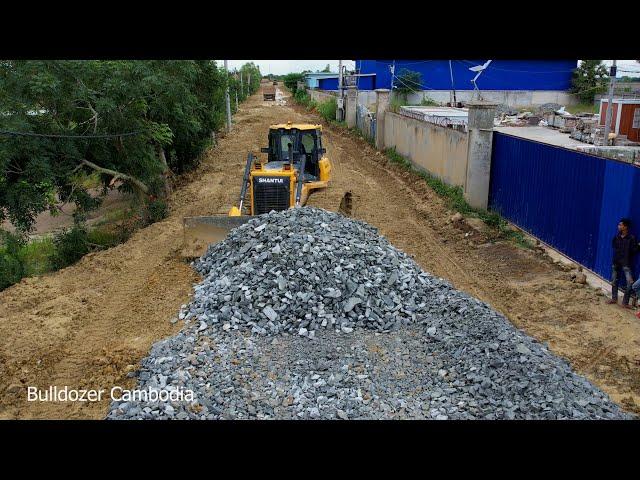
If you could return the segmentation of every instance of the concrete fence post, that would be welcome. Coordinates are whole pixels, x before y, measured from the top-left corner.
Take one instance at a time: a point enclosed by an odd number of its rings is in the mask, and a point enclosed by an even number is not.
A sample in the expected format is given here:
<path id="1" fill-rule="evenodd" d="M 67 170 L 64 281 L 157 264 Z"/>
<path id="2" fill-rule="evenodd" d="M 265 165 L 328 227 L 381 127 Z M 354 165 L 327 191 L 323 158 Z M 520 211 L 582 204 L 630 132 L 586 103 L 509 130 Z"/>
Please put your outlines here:
<path id="1" fill-rule="evenodd" d="M 466 180 L 464 192 L 465 199 L 473 208 L 487 209 L 489 192 L 491 159 L 494 119 L 497 104 L 477 101 L 468 103 L 468 146 Z"/>
<path id="2" fill-rule="evenodd" d="M 384 137 L 384 126 L 385 114 L 389 107 L 390 95 L 390 89 L 376 89 L 376 132 L 375 145 L 378 150 L 384 150 L 385 146 Z"/>
<path id="3" fill-rule="evenodd" d="M 346 121 L 347 127 L 352 128 L 356 127 L 356 119 L 357 97 L 357 92 L 355 86 L 347 86 L 346 107 Z"/>

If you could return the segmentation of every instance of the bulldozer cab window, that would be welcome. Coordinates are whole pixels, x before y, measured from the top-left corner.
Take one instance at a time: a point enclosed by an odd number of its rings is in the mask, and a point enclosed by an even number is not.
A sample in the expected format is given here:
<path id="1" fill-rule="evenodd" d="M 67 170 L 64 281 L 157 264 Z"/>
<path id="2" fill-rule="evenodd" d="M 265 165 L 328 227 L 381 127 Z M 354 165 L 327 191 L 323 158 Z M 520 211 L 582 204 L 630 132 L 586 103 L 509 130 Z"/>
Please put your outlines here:
<path id="1" fill-rule="evenodd" d="M 313 134 L 309 133 L 302 133 L 301 139 L 300 146 L 301 144 L 300 152 L 305 154 L 309 156 L 313 152 L 315 147 L 315 139 Z M 307 161 L 311 159 L 308 156 Z"/>
<path id="2" fill-rule="evenodd" d="M 319 161 L 318 149 L 320 148 L 319 139 L 316 132 L 312 130 L 302 131 L 296 129 L 286 130 L 282 129 L 270 133 L 270 148 L 269 161 L 289 161 L 289 145 L 300 155 L 305 155 L 305 173 L 317 177 L 319 174 Z M 293 162 L 298 163 L 300 157 L 296 157 Z"/>
<path id="3" fill-rule="evenodd" d="M 295 137 L 292 135 L 283 134 L 280 138 L 280 160 L 289 160 L 289 144 L 291 147 L 295 152 L 296 147 L 295 142 Z"/>

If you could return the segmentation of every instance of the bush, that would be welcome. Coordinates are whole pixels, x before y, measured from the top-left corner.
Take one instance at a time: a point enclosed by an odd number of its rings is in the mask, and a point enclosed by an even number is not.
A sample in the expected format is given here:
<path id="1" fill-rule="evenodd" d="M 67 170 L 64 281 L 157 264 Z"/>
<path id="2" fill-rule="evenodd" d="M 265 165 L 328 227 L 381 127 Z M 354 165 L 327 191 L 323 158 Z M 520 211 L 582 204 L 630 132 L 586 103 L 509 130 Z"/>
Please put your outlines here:
<path id="1" fill-rule="evenodd" d="M 331 121 L 336 119 L 337 105 L 337 100 L 334 98 L 321 103 L 316 108 L 319 114 L 327 121 Z"/>
<path id="2" fill-rule="evenodd" d="M 24 268 L 22 263 L 19 258 L 19 252 L 22 245 L 19 237 L 8 232 L 0 230 L 0 290 L 4 289 L 13 284 L 19 282 L 24 275 Z"/>
<path id="3" fill-rule="evenodd" d="M 437 106 L 439 105 L 438 102 L 434 101 L 434 100 L 427 96 L 424 96 L 420 103 L 421 106 Z"/>
<path id="4" fill-rule="evenodd" d="M 83 256 L 90 251 L 89 239 L 87 231 L 84 226 L 76 225 L 69 230 L 65 230 L 55 235 L 53 242 L 54 242 L 55 250 L 51 259 L 52 265 L 54 269 L 59 269 L 64 268 L 78 261 Z"/>
<path id="5" fill-rule="evenodd" d="M 163 219 L 167 217 L 168 211 L 168 206 L 166 201 L 160 199 L 156 199 L 149 202 L 147 206 L 147 223 L 149 224 L 154 223 Z"/>
<path id="6" fill-rule="evenodd" d="M 311 102 L 312 102 L 311 97 L 305 90 L 297 90 L 295 94 L 294 95 L 294 100 L 298 103 L 308 107 Z"/>
<path id="7" fill-rule="evenodd" d="M 284 76 L 283 81 L 284 85 L 295 95 L 297 90 L 297 85 L 298 81 L 302 81 L 304 78 L 304 74 L 300 73 L 291 73 Z"/>
<path id="8" fill-rule="evenodd" d="M 48 237 L 37 239 L 33 239 L 22 247 L 19 252 L 18 257 L 23 266 L 25 276 L 39 275 L 51 271 L 52 269 L 51 259 L 55 250 L 55 247 L 52 238 Z"/>

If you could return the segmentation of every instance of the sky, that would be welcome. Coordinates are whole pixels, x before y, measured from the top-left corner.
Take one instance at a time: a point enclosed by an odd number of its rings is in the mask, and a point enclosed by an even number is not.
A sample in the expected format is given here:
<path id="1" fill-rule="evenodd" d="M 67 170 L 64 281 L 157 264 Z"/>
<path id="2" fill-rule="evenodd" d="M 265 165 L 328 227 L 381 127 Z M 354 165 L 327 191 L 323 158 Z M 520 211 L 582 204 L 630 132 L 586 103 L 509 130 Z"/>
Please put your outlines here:
<path id="1" fill-rule="evenodd" d="M 294 72 L 300 72 L 304 70 L 310 70 L 314 72 L 318 70 L 323 70 L 328 63 L 332 72 L 337 72 L 338 68 L 338 60 L 229 60 L 229 68 L 232 69 L 241 67 L 245 63 L 253 61 L 259 67 L 262 74 L 271 74 L 282 75 Z M 635 60 L 617 60 L 618 68 L 618 77 L 627 76 L 640 76 L 640 64 Z M 349 71 L 355 68 L 355 62 L 352 60 L 343 60 L 343 63 Z M 608 66 L 611 64 L 612 60 L 603 60 L 603 63 Z M 219 64 L 223 66 L 223 60 L 218 60 Z"/>
<path id="2" fill-rule="evenodd" d="M 318 70 L 323 70 L 328 63 L 332 72 L 338 72 L 338 60 L 229 60 L 229 69 L 239 68 L 244 64 L 252 61 L 259 67 L 262 74 L 269 74 L 282 75 L 290 73 L 302 72 L 304 70 L 310 70 L 314 72 Z M 352 60 L 343 60 L 343 63 L 349 71 L 355 68 L 355 62 Z M 219 65 L 223 65 L 223 60 L 218 60 Z"/>
<path id="3" fill-rule="evenodd" d="M 629 76 L 640 76 L 640 64 L 635 60 L 617 60 L 617 73 L 616 77 Z M 612 62 L 611 60 L 603 60 L 603 63 L 608 66 L 610 66 Z"/>

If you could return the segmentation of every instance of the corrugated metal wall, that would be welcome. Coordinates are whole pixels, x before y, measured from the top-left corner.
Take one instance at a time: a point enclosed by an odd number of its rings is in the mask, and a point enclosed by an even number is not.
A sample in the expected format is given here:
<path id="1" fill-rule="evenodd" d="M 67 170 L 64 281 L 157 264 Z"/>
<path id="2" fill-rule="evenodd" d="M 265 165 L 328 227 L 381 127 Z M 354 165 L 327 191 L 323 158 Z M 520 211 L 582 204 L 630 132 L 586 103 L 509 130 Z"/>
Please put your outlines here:
<path id="1" fill-rule="evenodd" d="M 567 91 L 571 86 L 571 71 L 577 67 L 577 60 L 494 60 L 478 79 L 478 87 L 482 90 L 550 90 Z M 415 90 L 447 90 L 452 88 L 451 76 L 448 60 L 395 60 L 396 76 L 400 75 L 400 71 L 404 68 L 418 72 L 422 75 L 422 87 Z M 390 88 L 391 78 L 389 67 L 393 60 L 355 60 L 356 68 L 363 74 L 376 73 L 375 88 Z M 471 80 L 476 74 L 468 69 L 473 66 L 485 64 L 486 59 L 481 60 L 452 60 L 452 66 L 455 90 L 473 90 Z"/>
<path id="2" fill-rule="evenodd" d="M 640 232 L 640 168 L 630 164 L 602 158 L 563 148 L 494 132 L 492 157 L 489 207 L 525 230 L 606 279 L 610 278 L 612 253 L 611 242 L 621 217 L 630 217 L 633 223 L 632 231 L 637 237 Z M 640 274 L 640 258 L 636 258 L 634 278 Z"/>
<path id="3" fill-rule="evenodd" d="M 373 90 L 375 87 L 375 76 L 367 76 L 359 77 L 357 81 L 357 85 L 359 90 Z M 339 83 L 338 78 L 325 78 L 319 80 L 318 84 L 318 88 L 322 90 L 338 90 Z"/>

